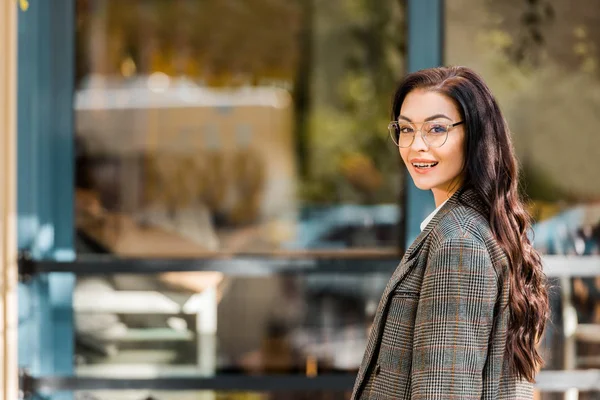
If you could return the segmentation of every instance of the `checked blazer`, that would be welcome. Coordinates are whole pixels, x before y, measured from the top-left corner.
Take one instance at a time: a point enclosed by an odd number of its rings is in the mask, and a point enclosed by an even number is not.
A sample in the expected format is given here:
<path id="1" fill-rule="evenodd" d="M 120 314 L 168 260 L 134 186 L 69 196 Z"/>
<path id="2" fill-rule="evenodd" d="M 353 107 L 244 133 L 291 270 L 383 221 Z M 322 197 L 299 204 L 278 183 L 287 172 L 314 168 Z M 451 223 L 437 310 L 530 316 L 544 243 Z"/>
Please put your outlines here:
<path id="1" fill-rule="evenodd" d="M 351 399 L 459 399 L 512 400 L 533 398 L 533 385 L 510 374 L 505 358 L 508 317 L 509 282 L 507 276 L 508 260 L 491 231 L 482 201 L 473 190 L 463 188 L 455 193 L 435 215 L 409 248 L 386 286 L 373 321 L 365 354 L 357 376 Z"/>

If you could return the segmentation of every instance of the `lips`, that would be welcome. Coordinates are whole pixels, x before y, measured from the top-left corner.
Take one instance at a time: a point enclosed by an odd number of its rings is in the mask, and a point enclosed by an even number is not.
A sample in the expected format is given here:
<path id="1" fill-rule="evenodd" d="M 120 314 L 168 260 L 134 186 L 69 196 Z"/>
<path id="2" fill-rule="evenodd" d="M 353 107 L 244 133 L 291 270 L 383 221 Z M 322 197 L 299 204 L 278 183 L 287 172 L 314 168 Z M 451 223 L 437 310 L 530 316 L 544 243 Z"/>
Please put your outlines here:
<path id="1" fill-rule="evenodd" d="M 410 162 L 414 170 L 419 173 L 425 173 L 429 172 L 437 166 L 439 162 L 438 162 L 434 160 L 424 159 L 412 159 Z"/>

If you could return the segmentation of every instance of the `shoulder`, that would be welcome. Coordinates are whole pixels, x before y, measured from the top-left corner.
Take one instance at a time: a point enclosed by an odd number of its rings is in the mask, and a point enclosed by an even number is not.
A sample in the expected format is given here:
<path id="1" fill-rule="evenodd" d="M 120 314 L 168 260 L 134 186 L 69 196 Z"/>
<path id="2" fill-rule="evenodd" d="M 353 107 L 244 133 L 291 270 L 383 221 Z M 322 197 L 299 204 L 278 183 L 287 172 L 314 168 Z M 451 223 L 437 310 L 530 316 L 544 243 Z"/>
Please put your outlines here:
<path id="1" fill-rule="evenodd" d="M 478 211 L 466 205 L 461 204 L 457 204 L 443 215 L 434 229 L 434 233 L 440 240 L 447 239 L 451 239 L 469 238 L 473 240 L 483 242 L 493 235 L 488 219 Z"/>
<path id="2" fill-rule="evenodd" d="M 486 269 L 498 278 L 504 256 L 504 253 L 496 240 L 487 217 L 467 205 L 459 204 L 449 210 L 442 216 L 432 232 L 433 236 L 430 251 L 430 257 L 446 253 L 461 254 L 466 250 L 470 255 L 470 267 L 479 270 Z"/>

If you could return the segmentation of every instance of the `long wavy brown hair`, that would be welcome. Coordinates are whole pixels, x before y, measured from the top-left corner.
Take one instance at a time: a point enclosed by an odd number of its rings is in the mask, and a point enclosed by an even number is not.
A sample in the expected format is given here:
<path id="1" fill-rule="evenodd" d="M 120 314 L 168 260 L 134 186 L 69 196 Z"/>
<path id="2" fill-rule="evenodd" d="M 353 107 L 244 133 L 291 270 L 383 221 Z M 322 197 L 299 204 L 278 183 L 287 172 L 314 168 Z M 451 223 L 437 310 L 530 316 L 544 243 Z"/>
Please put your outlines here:
<path id="1" fill-rule="evenodd" d="M 467 67 L 440 67 L 420 71 L 410 74 L 403 80 L 394 97 L 392 118 L 397 121 L 404 98 L 414 89 L 431 90 L 443 94 L 455 102 L 465 123 L 466 138 L 464 146 L 465 161 L 462 172 L 463 185 L 476 191 L 486 207 L 492 231 L 508 258 L 510 287 L 509 300 L 509 319 L 507 337 L 507 356 L 513 373 L 532 382 L 538 369 L 544 364 L 536 346 L 544 331 L 549 314 L 548 286 L 539 255 L 532 245 L 528 235 L 531 229 L 531 220 L 519 192 L 519 169 L 507 124 L 493 95 L 488 87 L 477 73 Z"/>

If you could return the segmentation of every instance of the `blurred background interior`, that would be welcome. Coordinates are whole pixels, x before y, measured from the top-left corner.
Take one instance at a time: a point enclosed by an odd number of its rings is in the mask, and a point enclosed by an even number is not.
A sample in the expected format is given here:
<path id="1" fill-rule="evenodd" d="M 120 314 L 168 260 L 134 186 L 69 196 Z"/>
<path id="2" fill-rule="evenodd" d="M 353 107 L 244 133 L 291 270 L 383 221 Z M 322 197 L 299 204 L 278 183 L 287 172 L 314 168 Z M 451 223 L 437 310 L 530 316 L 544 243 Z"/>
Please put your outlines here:
<path id="1" fill-rule="evenodd" d="M 416 236 L 415 226 L 433 209 L 432 199 L 411 186 L 387 130 L 391 97 L 398 81 L 431 53 L 438 63 L 469 66 L 481 73 L 497 96 L 511 129 L 522 170 L 522 188 L 535 221 L 535 246 L 552 266 L 552 320 L 542 344 L 548 371 L 600 369 L 600 134 L 600 6 L 592 0 L 451 0 L 32 0 L 19 13 L 19 246 L 41 260 L 70 261 L 72 265 L 123 265 L 125 271 L 39 274 L 19 287 L 19 363 L 33 374 L 115 378 L 282 375 L 354 374 L 359 366 L 379 296 L 407 244 Z M 81 390 L 61 395 L 85 399 L 268 399 L 308 397 L 300 392 L 206 392 Z M 596 399 L 600 393 L 586 389 L 557 392 L 539 389 L 538 399 Z M 346 399 L 351 394 L 349 388 L 312 393 L 311 398 Z M 184 260 L 199 260 L 202 271 L 175 272 Z M 144 273 L 143 264 L 160 259 L 164 268 Z"/>

